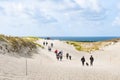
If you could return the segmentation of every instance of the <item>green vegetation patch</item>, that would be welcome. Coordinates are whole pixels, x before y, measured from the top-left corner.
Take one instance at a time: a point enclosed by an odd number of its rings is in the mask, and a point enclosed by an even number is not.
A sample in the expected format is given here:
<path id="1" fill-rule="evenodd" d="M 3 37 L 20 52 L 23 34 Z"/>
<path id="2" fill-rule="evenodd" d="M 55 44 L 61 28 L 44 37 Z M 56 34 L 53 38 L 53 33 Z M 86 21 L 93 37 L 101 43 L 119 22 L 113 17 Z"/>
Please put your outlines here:
<path id="1" fill-rule="evenodd" d="M 101 42 L 78 42 L 72 41 L 68 41 L 65 43 L 72 45 L 77 49 L 75 50 L 88 52 L 90 53 L 92 51 L 100 50 L 99 49 L 101 45 Z"/>

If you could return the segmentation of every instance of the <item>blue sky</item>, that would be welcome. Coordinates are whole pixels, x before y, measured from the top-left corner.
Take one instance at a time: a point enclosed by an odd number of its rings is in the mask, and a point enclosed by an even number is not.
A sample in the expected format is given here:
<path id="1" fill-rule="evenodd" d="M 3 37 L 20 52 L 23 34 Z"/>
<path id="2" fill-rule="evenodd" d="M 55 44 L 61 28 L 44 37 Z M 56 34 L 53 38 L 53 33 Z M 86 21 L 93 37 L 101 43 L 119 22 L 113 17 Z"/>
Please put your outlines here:
<path id="1" fill-rule="evenodd" d="M 0 0 L 0 34 L 3 34 L 17 36 L 120 36 L 120 1 L 118 0 Z"/>

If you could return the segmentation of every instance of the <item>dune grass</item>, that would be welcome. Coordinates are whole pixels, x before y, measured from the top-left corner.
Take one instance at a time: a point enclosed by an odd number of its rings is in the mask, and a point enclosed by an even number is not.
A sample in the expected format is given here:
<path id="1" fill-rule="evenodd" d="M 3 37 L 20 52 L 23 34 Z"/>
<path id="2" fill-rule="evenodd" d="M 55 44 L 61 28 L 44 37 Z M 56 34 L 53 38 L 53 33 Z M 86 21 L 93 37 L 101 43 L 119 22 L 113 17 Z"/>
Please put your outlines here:
<path id="1" fill-rule="evenodd" d="M 37 40 L 41 39 L 41 38 L 30 36 L 26 37 L 22 37 L 23 39 L 27 39 L 33 42 L 33 41 L 37 41 Z"/>
<path id="2" fill-rule="evenodd" d="M 90 53 L 93 51 L 99 50 L 104 47 L 107 46 L 111 45 L 113 43 L 117 42 L 115 38 L 114 40 L 103 41 L 99 42 L 78 42 L 72 41 L 68 41 L 65 43 L 72 45 L 76 48 L 76 50 L 80 51 L 84 51 Z"/>
<path id="3" fill-rule="evenodd" d="M 3 41 L 7 43 L 13 48 L 10 49 L 14 52 L 18 52 L 18 51 L 22 49 L 20 48 L 29 48 L 30 50 L 35 49 L 38 47 L 36 46 L 43 48 L 43 47 L 35 42 L 36 41 L 40 38 L 34 37 L 24 37 L 22 38 L 18 37 L 14 37 L 10 36 L 0 35 L 0 41 Z"/>
<path id="4" fill-rule="evenodd" d="M 25 39 L 28 40 L 32 42 L 36 45 L 42 48 L 45 48 L 43 46 L 35 42 L 40 39 L 42 38 L 30 36 L 28 37 L 24 37 L 21 39 Z"/>

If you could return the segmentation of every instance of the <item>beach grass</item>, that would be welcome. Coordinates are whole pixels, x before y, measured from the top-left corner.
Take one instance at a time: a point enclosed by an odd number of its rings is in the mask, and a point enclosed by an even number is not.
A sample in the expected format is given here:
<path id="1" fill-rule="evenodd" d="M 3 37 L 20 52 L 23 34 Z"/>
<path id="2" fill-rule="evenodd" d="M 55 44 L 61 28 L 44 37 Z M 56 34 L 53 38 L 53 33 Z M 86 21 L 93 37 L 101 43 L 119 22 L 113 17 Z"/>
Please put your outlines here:
<path id="1" fill-rule="evenodd" d="M 117 42 L 118 42 L 119 39 L 115 39 L 111 40 L 104 41 L 94 42 L 82 42 L 70 41 L 66 41 L 67 44 L 72 45 L 74 46 L 76 50 L 80 51 L 84 51 L 90 53 L 93 51 L 95 51 L 99 50 L 104 47 L 107 46 L 108 46 Z"/>
<path id="2" fill-rule="evenodd" d="M 18 52 L 21 48 L 26 47 L 24 48 L 28 48 L 32 50 L 32 49 L 36 49 L 38 47 L 36 46 L 43 48 L 45 47 L 43 47 L 39 44 L 38 44 L 34 41 L 36 41 L 40 38 L 34 37 L 18 37 L 6 36 L 1 34 L 0 37 L 0 41 L 6 42 L 7 43 L 11 45 L 12 49 L 11 50 L 15 52 Z"/>

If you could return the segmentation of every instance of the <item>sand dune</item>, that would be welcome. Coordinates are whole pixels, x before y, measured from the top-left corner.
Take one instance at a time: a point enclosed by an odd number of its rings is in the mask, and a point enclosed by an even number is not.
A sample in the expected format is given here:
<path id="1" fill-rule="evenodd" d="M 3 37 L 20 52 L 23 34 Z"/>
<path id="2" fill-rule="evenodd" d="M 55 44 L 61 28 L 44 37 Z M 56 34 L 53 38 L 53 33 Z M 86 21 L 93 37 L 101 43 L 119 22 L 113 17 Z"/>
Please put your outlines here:
<path id="1" fill-rule="evenodd" d="M 38 47 L 38 54 L 34 54 L 31 58 L 19 57 L 11 55 L 13 56 L 11 56 L 7 54 L 0 54 L 0 80 L 120 80 L 120 70 L 119 68 L 120 64 L 119 59 L 120 61 L 120 53 L 119 55 L 120 49 L 120 42 L 115 43 L 117 44 L 106 46 L 101 52 L 101 50 L 93 52 L 92 55 L 93 55 L 95 59 L 94 66 L 84 66 L 84 68 L 81 64 L 80 59 L 82 56 L 85 56 L 87 62 L 89 62 L 89 58 L 91 54 L 85 53 L 87 52 L 77 51 L 72 45 L 68 45 L 66 42 L 57 40 L 47 40 L 41 39 L 37 41 L 37 43 L 42 45 L 43 43 L 43 41 L 47 41 L 49 43 L 48 46 L 45 46 L 44 45 L 44 49 Z M 54 51 L 56 49 L 60 51 L 61 49 L 64 53 L 63 61 L 57 61 L 56 58 Z M 71 61 L 66 59 L 65 57 L 66 53 L 68 53 L 72 56 L 72 60 Z M 53 43 L 54 45 L 51 52 L 48 51 L 48 47 L 49 45 L 50 47 L 50 43 Z M 27 60 L 27 76 L 26 73 L 26 58 Z M 35 53 L 37 52 L 32 52 Z"/>

